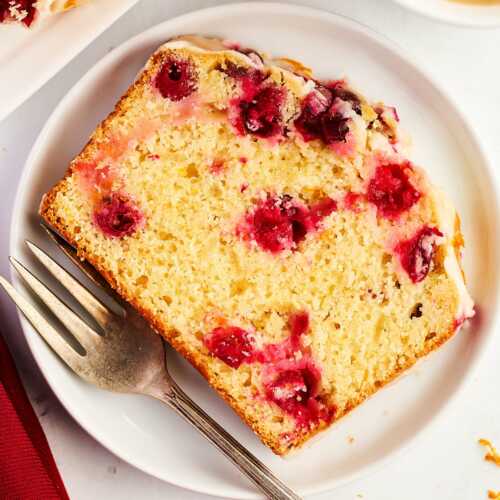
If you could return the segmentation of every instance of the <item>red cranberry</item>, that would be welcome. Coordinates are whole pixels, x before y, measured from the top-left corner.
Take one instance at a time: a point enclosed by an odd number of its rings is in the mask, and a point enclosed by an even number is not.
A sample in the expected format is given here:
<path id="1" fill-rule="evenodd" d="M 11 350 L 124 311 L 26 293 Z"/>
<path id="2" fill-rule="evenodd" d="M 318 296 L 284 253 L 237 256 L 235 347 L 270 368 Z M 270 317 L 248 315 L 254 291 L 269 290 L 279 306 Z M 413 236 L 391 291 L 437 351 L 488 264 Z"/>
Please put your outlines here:
<path id="1" fill-rule="evenodd" d="M 331 95 L 329 91 L 325 94 L 319 91 L 319 89 L 316 91 L 310 92 L 305 98 L 302 104 L 301 113 L 294 123 L 295 127 L 300 133 L 302 137 L 305 141 L 308 141 L 320 138 L 322 134 L 321 129 L 320 119 L 323 113 L 327 111 L 332 102 Z"/>
<path id="2" fill-rule="evenodd" d="M 129 198 L 122 194 L 114 193 L 112 195 L 104 197 L 94 212 L 94 222 L 102 231 L 106 236 L 110 237 L 119 238 L 130 235 L 135 232 L 137 228 L 144 218 L 139 209 L 133 204 Z"/>
<path id="3" fill-rule="evenodd" d="M 283 199 L 268 198 L 262 206 L 257 209 L 248 219 L 252 226 L 254 238 L 261 248 L 273 253 L 277 253 L 283 250 L 293 248 L 293 246 L 304 238 L 307 231 L 303 226 L 298 215 L 302 210 L 292 206 L 291 202 L 287 199 Z"/>
<path id="4" fill-rule="evenodd" d="M 168 56 L 162 66 L 155 79 L 155 84 L 162 96 L 173 101 L 179 101 L 193 93 L 197 89 L 196 74 L 193 64 L 190 60 L 178 58 L 179 57 Z"/>
<path id="5" fill-rule="evenodd" d="M 308 232 L 318 229 L 321 220 L 333 212 L 337 207 L 336 202 L 330 198 L 326 198 L 310 208 L 301 205 L 290 196 L 286 194 L 278 198 L 269 196 L 253 213 L 246 216 L 246 231 L 237 230 L 241 232 L 245 232 L 254 239 L 261 248 L 272 253 L 278 253 L 287 249 L 295 249 L 300 242 L 304 240 Z"/>
<path id="6" fill-rule="evenodd" d="M 0 0 L 0 23 L 12 19 L 11 12 L 11 8 L 15 5 L 16 8 L 21 14 L 26 13 L 25 17 L 22 19 L 22 23 L 26 26 L 29 27 L 34 20 L 37 11 L 36 6 L 37 0 L 16 0 L 13 3 L 12 0 Z"/>
<path id="7" fill-rule="evenodd" d="M 320 410 L 318 402 L 316 398 L 319 388 L 320 373 L 315 367 L 307 365 L 305 367 L 287 370 L 280 372 L 273 381 L 266 386 L 266 395 L 269 400 L 273 402 L 288 414 L 295 418 L 298 425 L 305 426 L 318 420 L 320 416 Z"/>
<path id="8" fill-rule="evenodd" d="M 233 327 L 219 327 L 214 329 L 204 341 L 205 345 L 213 355 L 221 360 L 229 366 L 233 368 L 238 368 L 243 362 L 251 362 L 254 352 L 254 347 L 248 333 L 244 330 L 238 327 Z"/>
<path id="9" fill-rule="evenodd" d="M 241 97 L 232 101 L 233 108 L 232 112 L 234 116 L 231 121 L 241 135 L 249 133 L 265 139 L 283 133 L 281 107 L 285 99 L 285 90 L 274 84 L 263 85 L 267 74 L 253 68 L 243 68 L 229 62 L 222 71 L 240 82 L 242 92 Z"/>
<path id="10" fill-rule="evenodd" d="M 323 87 L 319 87 L 316 91 L 311 92 L 304 100 L 302 104 L 301 114 L 294 122 L 295 127 L 305 141 L 317 139 L 322 140 L 325 144 L 330 145 L 339 142 L 345 142 L 349 129 L 349 119 L 334 110 L 332 106 L 333 95 L 332 91 Z"/>
<path id="11" fill-rule="evenodd" d="M 280 198 L 273 198 L 269 197 L 251 214 L 247 216 L 246 221 L 250 229 L 250 234 L 261 248 L 273 253 L 277 253 L 286 249 L 293 249 L 301 241 L 302 241 L 307 233 L 308 229 L 305 225 L 307 222 L 307 211 L 305 208 L 293 203 L 292 199 L 289 195 L 285 195 Z"/>
<path id="12" fill-rule="evenodd" d="M 324 113 L 321 117 L 320 123 L 321 129 L 321 136 L 325 144 L 330 145 L 337 142 L 346 142 L 346 137 L 349 131 L 348 118 L 344 118 L 340 113 Z"/>
<path id="13" fill-rule="evenodd" d="M 374 176 L 369 183 L 367 193 L 367 199 L 376 206 L 379 214 L 390 219 L 396 218 L 402 213 L 408 210 L 420 199 L 421 195 L 412 185 L 407 175 L 406 171 L 411 170 L 411 166 L 407 163 L 403 164 L 394 164 L 382 165 L 377 168 Z"/>
<path id="14" fill-rule="evenodd" d="M 284 100 L 285 95 L 283 89 L 274 85 L 265 87 L 254 96 L 251 101 L 242 100 L 240 103 L 240 118 L 245 132 L 255 135 L 262 138 L 268 138 L 281 133 L 283 128 L 281 116 L 281 106 Z"/>
<path id="15" fill-rule="evenodd" d="M 436 240 L 444 235 L 436 228 L 426 226 L 419 230 L 413 237 L 408 240 L 401 242 L 396 246 L 395 251 L 399 256 L 402 267 L 408 274 L 410 278 L 415 284 L 425 279 L 430 269 L 435 252 Z"/>

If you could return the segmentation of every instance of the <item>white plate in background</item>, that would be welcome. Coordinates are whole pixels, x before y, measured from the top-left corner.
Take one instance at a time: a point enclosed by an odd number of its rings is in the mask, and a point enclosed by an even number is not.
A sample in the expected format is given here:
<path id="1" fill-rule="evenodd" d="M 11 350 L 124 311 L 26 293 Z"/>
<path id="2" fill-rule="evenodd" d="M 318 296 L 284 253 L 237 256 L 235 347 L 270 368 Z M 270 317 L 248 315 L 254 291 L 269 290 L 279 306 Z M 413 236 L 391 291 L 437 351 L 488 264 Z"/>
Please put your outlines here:
<path id="1" fill-rule="evenodd" d="M 393 0 L 401 5 L 428 17 L 456 25 L 483 28 L 500 27 L 500 1 L 495 4 L 485 5 L 459 2 L 448 0 Z"/>
<path id="2" fill-rule="evenodd" d="M 226 5 L 196 12 L 165 22 L 142 33 L 108 54 L 76 84 L 52 114 L 32 149 L 21 180 L 12 222 L 11 254 L 41 272 L 25 248 L 24 239 L 29 238 L 55 254 L 53 247 L 39 228 L 37 212 L 41 196 L 63 175 L 70 160 L 81 148 L 100 119 L 104 118 L 155 48 L 171 36 L 184 33 L 220 35 L 278 56 L 288 56 L 302 61 L 316 70 L 318 76 L 331 78 L 346 75 L 367 97 L 396 105 L 404 127 L 413 137 L 415 162 L 425 166 L 433 180 L 450 194 L 461 214 L 467 246 L 465 264 L 470 289 L 480 308 L 480 321 L 471 325 L 402 378 L 380 392 L 336 425 L 318 441 L 295 456 L 282 460 L 265 448 L 253 434 L 187 363 L 174 353 L 169 356 L 174 377 L 200 405 L 292 487 L 304 495 L 326 491 L 375 469 L 407 446 L 435 419 L 467 380 L 493 333 L 497 307 L 500 269 L 496 260 L 499 253 L 498 196 L 489 165 L 472 129 L 443 91 L 403 53 L 385 38 L 350 20 L 324 12 L 296 6 L 254 2 L 245 4 Z M 187 424 L 158 402 L 143 397 L 112 394 L 97 389 L 83 382 L 65 367 L 23 319 L 23 328 L 34 356 L 52 389 L 74 418 L 93 436 L 114 453 L 144 471 L 173 484 L 200 492 L 228 498 L 257 498 L 254 488 L 214 449 Z M 13 275 L 16 286 L 22 288 L 22 283 Z"/>
<path id="3" fill-rule="evenodd" d="M 30 28 L 17 24 L 0 24 L 0 121 L 29 97 L 61 69 L 91 42 L 135 4 L 139 0 L 95 0 L 84 5 L 60 14 L 53 15 L 32 24 Z"/>

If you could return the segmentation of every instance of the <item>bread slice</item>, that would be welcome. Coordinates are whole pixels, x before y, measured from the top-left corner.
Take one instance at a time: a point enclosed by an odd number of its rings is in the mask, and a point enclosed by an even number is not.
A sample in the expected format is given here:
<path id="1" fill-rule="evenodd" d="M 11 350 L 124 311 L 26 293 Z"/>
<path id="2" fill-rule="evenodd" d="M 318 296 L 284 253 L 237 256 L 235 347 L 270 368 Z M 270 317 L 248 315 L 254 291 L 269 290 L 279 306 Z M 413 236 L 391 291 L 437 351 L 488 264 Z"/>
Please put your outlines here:
<path id="1" fill-rule="evenodd" d="M 187 358 L 265 443 L 277 454 L 285 454 L 340 418 L 452 336 L 473 311 L 459 263 L 463 241 L 456 212 L 444 195 L 430 184 L 424 172 L 408 161 L 395 107 L 369 103 L 342 80 L 319 83 L 302 64 L 286 59 L 270 60 L 266 55 L 220 40 L 185 35 L 160 46 L 115 109 L 96 129 L 86 147 L 72 162 L 66 175 L 43 199 L 40 215 L 77 249 L 81 257 L 94 265 L 118 293 L 133 305 L 170 344 Z"/>
<path id="2" fill-rule="evenodd" d="M 38 18 L 68 10 L 85 2 L 87 0 L 0 0 L 0 23 L 15 22 L 21 23 L 28 27 Z"/>

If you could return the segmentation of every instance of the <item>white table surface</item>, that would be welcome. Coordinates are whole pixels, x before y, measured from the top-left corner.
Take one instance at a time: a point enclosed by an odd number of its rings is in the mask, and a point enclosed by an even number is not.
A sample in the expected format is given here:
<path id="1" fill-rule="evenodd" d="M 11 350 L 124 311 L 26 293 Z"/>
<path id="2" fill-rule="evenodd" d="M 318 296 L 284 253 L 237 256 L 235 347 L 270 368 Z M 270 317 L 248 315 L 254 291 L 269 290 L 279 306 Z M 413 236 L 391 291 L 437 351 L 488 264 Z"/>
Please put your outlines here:
<path id="1" fill-rule="evenodd" d="M 315 500 L 348 500 L 361 498 L 369 500 L 475 500 L 487 498 L 487 488 L 500 490 L 500 468 L 483 461 L 483 451 L 477 444 L 478 437 L 487 437 L 500 445 L 500 361 L 500 334 L 470 384 L 443 417 L 439 418 L 413 447 L 395 462 L 374 474 L 332 492 L 317 496 Z M 494 163 L 500 164 L 500 29 L 481 31 L 451 27 L 424 19 L 402 9 L 388 0 L 301 0 L 303 4 L 336 12 L 353 18 L 383 33 L 400 44 L 447 87 L 451 96 L 476 126 Z M 170 499 L 189 500 L 202 499 L 201 495 L 176 488 L 151 477 L 128 465 L 109 452 L 83 431 L 59 404 L 36 367 L 22 335 L 15 311 L 4 295 L 0 293 L 0 311 L 1 325 L 48 439 L 71 499 Z M 30 99 L 0 124 L 0 274 L 9 275 L 7 260 L 10 218 L 18 181 L 26 158 L 34 141 L 49 115 L 61 98 L 88 69 L 112 48 L 145 29 L 171 17 L 194 10 L 227 2 L 212 0 L 142 0 Z"/>

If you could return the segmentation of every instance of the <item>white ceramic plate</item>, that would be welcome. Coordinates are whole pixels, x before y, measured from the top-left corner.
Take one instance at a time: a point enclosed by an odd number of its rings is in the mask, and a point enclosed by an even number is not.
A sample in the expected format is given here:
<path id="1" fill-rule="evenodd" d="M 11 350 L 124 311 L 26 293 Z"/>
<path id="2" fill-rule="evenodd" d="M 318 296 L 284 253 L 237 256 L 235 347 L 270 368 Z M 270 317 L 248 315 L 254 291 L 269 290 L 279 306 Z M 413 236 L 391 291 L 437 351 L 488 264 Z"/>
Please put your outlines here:
<path id="1" fill-rule="evenodd" d="M 426 166 L 435 182 L 444 186 L 459 207 L 468 244 L 465 263 L 472 293 L 480 305 L 481 323 L 473 327 L 466 328 L 442 349 L 347 417 L 311 447 L 285 461 L 271 454 L 187 363 L 172 353 L 171 364 L 174 375 L 198 403 L 290 485 L 304 495 L 325 491 L 374 469 L 407 445 L 436 417 L 469 376 L 492 332 L 500 267 L 493 260 L 499 254 L 497 196 L 485 157 L 473 133 L 462 116 L 439 88 L 404 55 L 387 40 L 353 21 L 323 12 L 295 6 L 253 2 L 213 8 L 176 18 L 146 31 L 107 55 L 63 99 L 43 129 L 29 157 L 20 186 L 12 224 L 11 249 L 13 255 L 35 267 L 23 244 L 25 237 L 53 250 L 38 227 L 37 209 L 42 195 L 64 172 L 69 161 L 79 150 L 98 121 L 106 115 L 154 49 L 173 34 L 198 33 L 219 35 L 280 55 L 286 55 L 304 61 L 325 78 L 349 74 L 352 82 L 368 96 L 396 104 L 403 123 L 413 133 L 416 161 Z M 159 403 L 144 397 L 117 395 L 100 391 L 79 380 L 60 362 L 27 324 L 23 321 L 24 330 L 34 355 L 47 380 L 63 404 L 80 424 L 105 446 L 122 458 L 154 476 L 192 490 L 229 498 L 257 498 L 254 489 L 236 470 L 191 428 Z M 354 444 L 347 443 L 349 435 L 355 438 Z M 17 287 L 23 285 L 14 277 Z"/>
<path id="2" fill-rule="evenodd" d="M 500 3 L 490 5 L 486 5 L 461 3 L 448 0 L 393 0 L 398 3 L 425 16 L 456 25 L 487 28 L 500 26 Z"/>
<path id="3" fill-rule="evenodd" d="M 61 69 L 74 57 L 139 0 L 99 0 L 61 14 L 52 16 L 35 23 L 28 29 L 21 25 L 13 24 L 0 24 L 0 120 L 22 103 Z"/>

